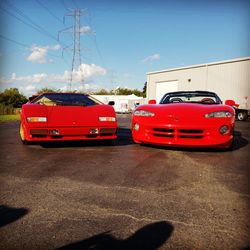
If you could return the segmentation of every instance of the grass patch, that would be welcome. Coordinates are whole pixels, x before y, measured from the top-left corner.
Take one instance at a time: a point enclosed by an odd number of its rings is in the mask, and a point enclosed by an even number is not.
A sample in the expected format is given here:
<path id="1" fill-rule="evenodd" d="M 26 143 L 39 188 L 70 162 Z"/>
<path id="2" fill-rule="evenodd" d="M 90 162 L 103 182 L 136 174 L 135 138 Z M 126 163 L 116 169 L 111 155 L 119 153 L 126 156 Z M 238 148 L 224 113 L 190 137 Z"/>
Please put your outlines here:
<path id="1" fill-rule="evenodd" d="M 0 122 L 6 122 L 15 121 L 19 121 L 20 119 L 20 115 L 18 114 L 14 114 L 16 115 L 0 115 Z"/>

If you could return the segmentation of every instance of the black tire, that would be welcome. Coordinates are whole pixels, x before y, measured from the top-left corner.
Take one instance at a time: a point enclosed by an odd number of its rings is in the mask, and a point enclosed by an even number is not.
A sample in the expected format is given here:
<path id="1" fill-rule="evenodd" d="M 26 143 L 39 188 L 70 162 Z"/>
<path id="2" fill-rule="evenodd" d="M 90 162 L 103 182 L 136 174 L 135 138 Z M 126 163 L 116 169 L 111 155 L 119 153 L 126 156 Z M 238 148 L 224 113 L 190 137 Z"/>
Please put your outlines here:
<path id="1" fill-rule="evenodd" d="M 239 112 L 237 115 L 237 119 L 240 121 L 245 121 L 247 118 L 247 113 L 243 111 Z"/>

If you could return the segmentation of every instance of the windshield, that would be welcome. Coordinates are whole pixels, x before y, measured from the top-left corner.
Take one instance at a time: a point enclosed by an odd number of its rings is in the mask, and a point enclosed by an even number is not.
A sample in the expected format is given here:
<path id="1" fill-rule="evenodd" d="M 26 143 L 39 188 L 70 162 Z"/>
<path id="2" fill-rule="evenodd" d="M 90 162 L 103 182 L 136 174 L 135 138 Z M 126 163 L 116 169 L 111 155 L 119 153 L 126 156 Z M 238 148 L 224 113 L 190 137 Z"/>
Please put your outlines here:
<path id="1" fill-rule="evenodd" d="M 45 93 L 32 100 L 32 104 L 33 103 L 50 106 L 62 105 L 67 106 L 91 106 L 101 104 L 96 100 L 94 100 L 87 95 L 82 94 L 70 93 Z"/>
<path id="2" fill-rule="evenodd" d="M 190 103 L 209 104 L 221 104 L 222 102 L 218 96 L 214 93 L 210 92 L 196 91 L 192 92 L 187 91 L 183 92 L 176 92 L 168 93 L 164 95 L 160 102 L 160 104 L 177 103 Z"/>

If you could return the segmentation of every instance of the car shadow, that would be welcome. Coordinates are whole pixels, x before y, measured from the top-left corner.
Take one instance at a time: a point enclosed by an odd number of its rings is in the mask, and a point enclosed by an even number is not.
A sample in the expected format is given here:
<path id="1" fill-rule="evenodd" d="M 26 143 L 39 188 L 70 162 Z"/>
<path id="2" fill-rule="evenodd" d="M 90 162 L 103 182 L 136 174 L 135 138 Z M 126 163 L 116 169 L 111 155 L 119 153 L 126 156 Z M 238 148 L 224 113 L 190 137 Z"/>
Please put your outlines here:
<path id="1" fill-rule="evenodd" d="M 24 208 L 14 208 L 3 205 L 0 205 L 0 227 L 2 227 L 7 225 L 15 221 L 16 221 L 24 216 L 28 213 L 28 209 Z"/>
<path id="2" fill-rule="evenodd" d="M 115 140 L 87 140 L 67 141 L 54 141 L 38 143 L 31 143 L 34 144 L 38 144 L 45 148 L 56 148 L 75 147 L 89 147 L 108 146 L 122 146 L 127 145 L 134 144 L 133 139 L 132 141 L 131 129 L 127 128 L 119 127 L 117 130 L 117 139 Z"/>
<path id="3" fill-rule="evenodd" d="M 80 241 L 58 248 L 57 250 L 69 250 L 78 249 L 93 250 L 91 249 L 100 250 L 152 250 L 157 249 L 165 243 L 170 237 L 174 229 L 174 228 L 169 222 L 162 221 L 150 224 L 143 227 L 137 231 L 132 235 L 126 239 L 123 240 L 115 238 L 110 232 L 110 231 L 102 233 Z"/>
<path id="4" fill-rule="evenodd" d="M 132 137 L 131 129 L 130 128 L 126 128 L 120 127 L 119 129 L 118 127 L 117 133 L 117 137 L 116 144 L 114 145 L 120 146 L 134 144 Z"/>
<path id="5" fill-rule="evenodd" d="M 234 141 L 232 150 L 236 150 L 244 147 L 248 145 L 249 143 L 249 141 L 243 137 L 241 132 L 237 131 L 235 131 L 234 134 Z"/>

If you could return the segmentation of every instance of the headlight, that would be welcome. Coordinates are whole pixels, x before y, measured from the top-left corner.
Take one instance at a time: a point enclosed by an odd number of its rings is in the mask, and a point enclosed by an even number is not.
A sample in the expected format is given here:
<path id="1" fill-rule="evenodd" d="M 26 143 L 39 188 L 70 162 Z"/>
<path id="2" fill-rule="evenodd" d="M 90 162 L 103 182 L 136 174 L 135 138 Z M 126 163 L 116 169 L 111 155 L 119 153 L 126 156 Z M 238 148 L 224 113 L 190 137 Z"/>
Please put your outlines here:
<path id="1" fill-rule="evenodd" d="M 155 115 L 154 113 L 144 110 L 137 110 L 134 112 L 134 116 L 144 116 L 151 117 Z"/>
<path id="2" fill-rule="evenodd" d="M 109 122 L 115 122 L 116 120 L 116 118 L 114 117 L 99 117 L 99 121 L 104 122 L 108 121 Z"/>
<path id="3" fill-rule="evenodd" d="M 231 113 L 228 111 L 216 111 L 218 112 L 214 112 L 206 114 L 205 115 L 206 118 L 227 118 L 225 117 L 229 118 L 233 116 L 232 113 Z"/>
<path id="4" fill-rule="evenodd" d="M 47 122 L 47 117 L 27 117 L 27 121 L 30 122 Z"/>

